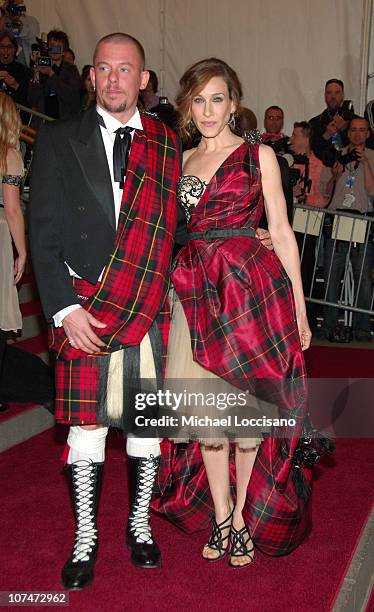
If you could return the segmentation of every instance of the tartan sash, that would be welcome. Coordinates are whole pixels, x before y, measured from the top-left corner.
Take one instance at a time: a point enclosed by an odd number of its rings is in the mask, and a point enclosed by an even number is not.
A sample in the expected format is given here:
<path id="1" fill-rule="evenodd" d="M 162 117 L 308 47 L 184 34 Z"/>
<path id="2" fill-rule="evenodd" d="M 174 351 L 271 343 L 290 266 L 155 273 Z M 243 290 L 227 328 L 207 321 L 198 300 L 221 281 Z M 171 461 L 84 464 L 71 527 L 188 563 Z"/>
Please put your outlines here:
<path id="1" fill-rule="evenodd" d="M 106 344 L 105 348 L 95 355 L 103 355 L 127 346 L 135 346 L 139 344 L 152 325 L 164 302 L 168 287 L 170 263 L 177 218 L 176 199 L 176 185 L 179 175 L 179 149 L 175 135 L 160 122 L 147 116 L 142 116 L 144 131 L 135 131 L 127 171 L 115 243 L 100 281 L 94 285 L 82 279 L 73 279 L 73 285 L 77 293 L 77 302 L 95 317 L 106 324 L 107 328 L 94 330 Z M 84 352 L 73 348 L 69 344 L 63 328 L 49 327 L 49 347 L 57 352 L 57 358 L 69 361 L 88 356 Z"/>

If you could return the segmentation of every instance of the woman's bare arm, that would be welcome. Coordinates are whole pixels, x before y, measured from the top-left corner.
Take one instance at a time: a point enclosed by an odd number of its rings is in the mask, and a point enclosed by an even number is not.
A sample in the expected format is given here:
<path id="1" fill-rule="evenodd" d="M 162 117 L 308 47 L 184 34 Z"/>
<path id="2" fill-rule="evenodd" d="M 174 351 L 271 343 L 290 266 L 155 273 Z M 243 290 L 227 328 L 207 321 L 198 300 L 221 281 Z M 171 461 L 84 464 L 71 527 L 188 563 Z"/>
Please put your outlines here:
<path id="1" fill-rule="evenodd" d="M 262 185 L 265 203 L 265 208 L 268 221 L 268 225 L 274 249 L 291 280 L 295 302 L 298 327 L 303 350 L 309 347 L 311 334 L 306 315 L 306 310 L 301 278 L 299 252 L 294 234 L 288 222 L 286 205 L 282 188 L 279 166 L 274 153 L 271 148 L 265 145 L 260 145 L 259 156 L 262 179 Z"/>

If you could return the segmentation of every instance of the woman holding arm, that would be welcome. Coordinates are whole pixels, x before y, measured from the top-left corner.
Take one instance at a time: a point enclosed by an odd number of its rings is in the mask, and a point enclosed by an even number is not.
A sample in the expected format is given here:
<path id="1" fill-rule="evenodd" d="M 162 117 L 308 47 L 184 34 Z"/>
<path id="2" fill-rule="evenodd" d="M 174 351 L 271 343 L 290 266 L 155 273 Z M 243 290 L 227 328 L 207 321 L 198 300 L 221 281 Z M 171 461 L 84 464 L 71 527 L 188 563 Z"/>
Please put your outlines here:
<path id="1" fill-rule="evenodd" d="M 179 203 L 185 208 L 188 223 L 189 241 L 178 254 L 171 277 L 175 292 L 166 366 L 166 388 L 170 379 L 224 379 L 234 390 L 244 389 L 259 398 L 275 403 L 279 412 L 295 418 L 296 426 L 283 437 L 273 429 L 271 438 L 235 438 L 236 503 L 230 493 L 230 436 L 220 435 L 218 440 L 189 431 L 189 440 L 198 439 L 214 509 L 213 531 L 201 554 L 208 561 L 221 560 L 229 550 L 229 566 L 238 568 L 249 565 L 253 559 L 252 527 L 256 538 L 260 515 L 273 516 L 282 513 L 280 495 L 295 496 L 294 507 L 298 505 L 291 475 L 294 455 L 300 436 L 306 408 L 305 371 L 302 351 L 309 347 L 311 335 L 307 319 L 301 280 L 298 250 L 294 235 L 288 222 L 278 163 L 272 150 L 265 145 L 247 143 L 234 132 L 234 118 L 240 107 L 241 85 L 235 72 L 223 61 L 213 58 L 195 63 L 182 77 L 177 101 L 182 136 L 192 139 L 197 130 L 202 135 L 198 146 L 185 152 L 178 192 Z M 185 492 L 170 487 L 166 495 L 156 500 L 155 507 L 188 531 L 199 528 L 196 507 L 202 518 L 205 510 L 199 502 L 201 482 L 187 503 Z M 285 519 L 280 537 L 268 533 L 262 538 L 274 554 L 280 554 L 299 544 L 307 529 L 302 519 L 293 517 L 287 529 Z M 275 253 L 267 249 L 255 235 L 263 208 L 263 199 Z M 266 500 L 257 484 L 257 500 L 248 503 L 248 486 L 253 472 L 252 482 L 266 479 L 273 484 Z M 159 479 L 160 491 L 166 493 L 165 482 L 173 482 L 165 456 Z M 184 405 L 183 410 L 187 415 L 191 407 Z"/>

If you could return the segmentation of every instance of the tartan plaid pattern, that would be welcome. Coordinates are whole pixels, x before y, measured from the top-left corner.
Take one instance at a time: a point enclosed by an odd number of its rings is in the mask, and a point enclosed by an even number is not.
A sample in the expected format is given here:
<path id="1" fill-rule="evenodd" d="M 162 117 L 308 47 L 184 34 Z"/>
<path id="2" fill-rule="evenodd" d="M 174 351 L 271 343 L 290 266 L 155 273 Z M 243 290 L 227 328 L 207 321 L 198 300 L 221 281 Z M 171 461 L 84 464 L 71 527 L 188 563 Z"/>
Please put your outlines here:
<path id="1" fill-rule="evenodd" d="M 279 482 L 280 473 L 284 470 L 284 464 L 281 460 L 278 446 L 280 441 L 273 438 L 267 438 L 259 449 L 249 485 L 243 516 L 253 538 L 254 543 L 262 552 L 274 556 L 288 554 L 300 544 L 309 532 L 311 523 L 310 500 L 305 501 L 297 497 L 290 477 L 283 486 Z M 161 443 L 161 462 L 158 473 L 152 508 L 163 515 L 186 533 L 192 533 L 206 528 L 215 512 L 198 442 L 191 442 L 187 445 L 175 444 L 167 439 Z M 235 502 L 235 461 L 233 451 L 230 455 L 230 474 L 233 498 Z M 304 478 L 310 487 L 312 479 L 312 470 L 303 469 Z"/>
<path id="2" fill-rule="evenodd" d="M 180 251 L 171 276 L 173 284 L 184 309 L 189 326 L 194 360 L 207 369 L 231 383 L 244 389 L 251 388 L 257 379 L 287 379 L 297 381 L 305 376 L 304 362 L 297 327 L 291 284 L 277 256 L 262 245 L 258 239 L 239 236 L 207 243 L 201 239 L 189 241 Z M 244 143 L 227 158 L 209 184 L 192 214 L 188 227 L 189 232 L 202 232 L 209 229 L 251 227 L 256 230 L 263 206 L 257 146 Z"/>
<path id="3" fill-rule="evenodd" d="M 107 325 L 106 329 L 96 331 L 106 344 L 105 350 L 90 357 L 69 345 L 63 328 L 50 327 L 49 332 L 50 347 L 57 352 L 56 371 L 56 420 L 77 424 L 95 422 L 100 355 L 128 346 L 138 345 L 163 307 L 169 281 L 170 262 L 177 218 L 176 207 L 176 185 L 179 175 L 179 150 L 175 134 L 161 122 L 145 115 L 142 119 L 144 131 L 135 131 L 130 154 L 115 244 L 100 282 L 94 285 L 85 280 L 73 279 L 73 286 L 85 309 Z M 165 315 L 159 315 L 162 334 L 166 339 Z"/>
<path id="4" fill-rule="evenodd" d="M 265 400 L 277 403 L 280 416 L 294 418 L 297 426 L 281 431 L 273 431 L 274 437 L 265 439 L 259 450 L 248 489 L 244 517 L 258 547 L 272 555 L 286 554 L 300 543 L 310 527 L 309 503 L 297 496 L 293 479 L 294 471 L 292 461 L 300 436 L 307 409 L 307 395 L 305 366 L 298 333 L 291 284 L 277 256 L 254 238 L 234 237 L 208 243 L 201 239 L 190 241 L 179 253 L 172 274 L 172 281 L 183 307 L 190 328 L 193 359 L 202 366 L 239 388 L 247 389 Z M 193 210 L 188 227 L 189 232 L 199 232 L 215 228 L 257 227 L 263 208 L 259 161 L 259 144 L 242 143 L 223 163 Z M 186 449 L 180 450 L 170 442 L 164 442 L 154 507 L 187 532 L 205 527 L 213 511 L 205 469 L 197 443 L 192 441 Z M 282 459 L 280 444 L 286 447 L 287 459 Z M 231 478 L 235 482 L 235 467 L 231 460 Z M 306 481 L 310 485 L 311 474 L 303 470 Z M 278 439 L 282 433 L 287 440 Z"/>

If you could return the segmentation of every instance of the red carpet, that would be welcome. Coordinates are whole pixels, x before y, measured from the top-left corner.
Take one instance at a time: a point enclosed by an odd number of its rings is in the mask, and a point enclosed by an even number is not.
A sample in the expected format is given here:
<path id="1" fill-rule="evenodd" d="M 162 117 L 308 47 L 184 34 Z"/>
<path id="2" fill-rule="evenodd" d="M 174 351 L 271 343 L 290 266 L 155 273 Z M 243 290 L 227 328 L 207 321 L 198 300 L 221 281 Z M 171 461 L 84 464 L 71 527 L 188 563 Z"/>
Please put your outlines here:
<path id="1" fill-rule="evenodd" d="M 309 378 L 341 378 L 345 377 L 358 378 L 374 378 L 374 349 L 368 349 L 354 348 L 331 346 L 313 346 L 305 353 L 306 365 Z"/>
<path id="2" fill-rule="evenodd" d="M 123 535 L 127 509 L 122 440 L 118 432 L 112 432 L 108 446 L 106 469 L 99 525 L 101 529 L 101 542 L 95 583 L 86 591 L 70 593 L 70 609 L 93 612 L 98 610 L 154 612 L 181 609 L 209 610 L 213 609 L 234 611 L 245 608 L 252 612 L 283 611 L 326 612 L 330 607 L 352 551 L 373 501 L 374 481 L 374 440 L 340 441 L 332 465 L 317 468 L 314 490 L 314 527 L 310 538 L 290 556 L 276 559 L 257 553 L 254 565 L 243 570 L 230 570 L 224 561 L 210 565 L 201 559 L 200 552 L 208 533 L 187 536 L 159 517 L 153 517 L 156 536 L 162 548 L 164 566 L 162 570 L 142 571 L 128 564 L 128 551 L 123 549 Z M 2 454 L 2 532 L 0 590 L 60 590 L 59 577 L 61 565 L 70 552 L 73 522 L 67 496 L 65 480 L 59 472 L 59 461 L 66 432 L 62 427 L 46 432 Z"/>

